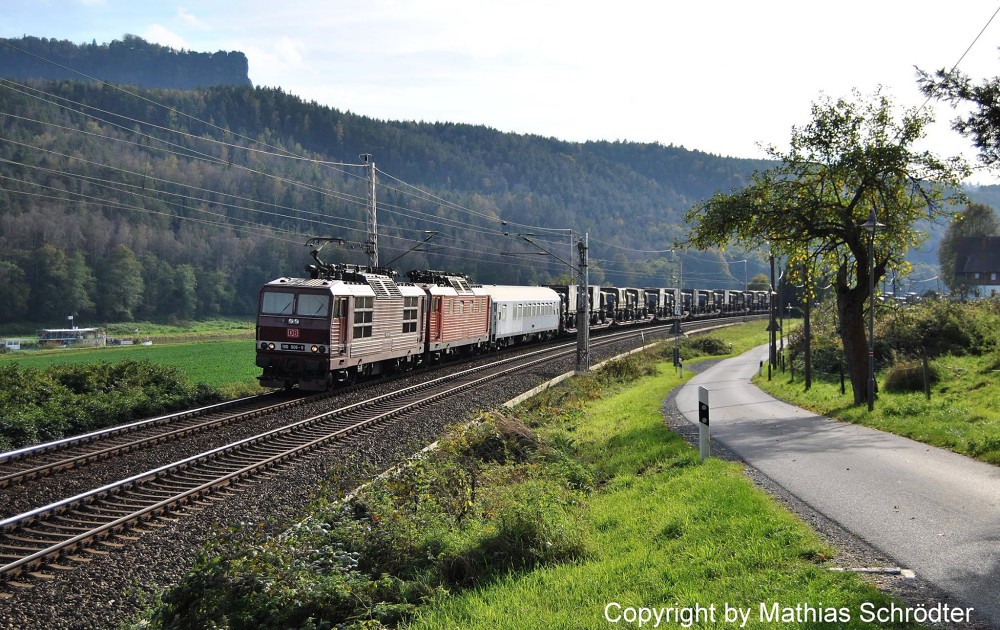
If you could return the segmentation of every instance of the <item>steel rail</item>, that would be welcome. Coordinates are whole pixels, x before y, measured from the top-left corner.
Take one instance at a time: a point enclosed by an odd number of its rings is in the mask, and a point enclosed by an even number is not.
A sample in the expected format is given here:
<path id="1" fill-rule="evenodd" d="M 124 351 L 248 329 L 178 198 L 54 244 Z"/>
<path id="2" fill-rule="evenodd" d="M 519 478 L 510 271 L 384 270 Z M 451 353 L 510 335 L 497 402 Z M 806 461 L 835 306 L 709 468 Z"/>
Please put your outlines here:
<path id="1" fill-rule="evenodd" d="M 45 449 L 41 454 L 64 453 L 64 457 L 8 472 L 0 475 L 0 489 L 53 472 L 66 470 L 128 452 L 198 433 L 260 415 L 303 404 L 308 398 L 298 398 L 261 407 L 254 407 L 245 411 L 188 424 L 163 432 L 156 432 L 124 442 L 113 443 L 108 446 L 67 456 L 67 451 L 87 445 L 98 446 L 110 438 L 138 433 L 177 422 L 185 422 L 192 419 L 200 419 L 228 409 L 222 405 L 204 407 L 128 425 L 128 431 L 124 431 L 125 427 L 79 436 L 75 443 L 57 450 Z M 261 398 L 251 397 L 237 400 L 244 402 L 255 402 Z M 31 452 L 33 457 L 39 452 Z"/>

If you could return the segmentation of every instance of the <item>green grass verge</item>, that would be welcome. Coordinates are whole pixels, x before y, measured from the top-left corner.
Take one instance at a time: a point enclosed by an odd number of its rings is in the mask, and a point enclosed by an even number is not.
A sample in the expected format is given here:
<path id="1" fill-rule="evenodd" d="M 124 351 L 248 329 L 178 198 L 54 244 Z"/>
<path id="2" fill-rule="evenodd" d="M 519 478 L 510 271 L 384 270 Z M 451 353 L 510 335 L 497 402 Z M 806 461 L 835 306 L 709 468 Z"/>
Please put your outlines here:
<path id="1" fill-rule="evenodd" d="M 931 361 L 931 367 L 940 379 L 932 387 L 929 401 L 923 392 L 889 392 L 883 387 L 871 413 L 865 405 L 854 405 L 850 381 L 846 383 L 846 393 L 841 394 L 839 378 L 822 375 L 814 377 L 811 390 L 805 391 L 801 371 L 797 372 L 794 380 L 787 374 L 780 373 L 769 382 L 766 378 L 756 377 L 754 383 L 776 397 L 819 414 L 893 433 L 1000 466 L 1000 416 L 997 412 L 996 401 L 1000 400 L 1000 366 L 994 356 L 967 356 L 959 357 L 946 355 Z M 884 375 L 878 375 L 877 382 L 885 384 Z"/>
<path id="2" fill-rule="evenodd" d="M 585 405 L 564 390 L 554 390 L 528 404 L 533 410 L 529 423 L 547 440 L 572 442 L 578 457 L 595 471 L 596 488 L 580 508 L 590 555 L 580 561 L 512 574 L 473 590 L 436 597 L 431 605 L 420 608 L 410 628 L 534 628 L 543 627 L 576 628 L 604 627 L 631 608 L 673 608 L 689 616 L 697 606 L 714 611 L 715 623 L 700 623 L 697 627 L 737 627 L 723 622 L 726 605 L 750 611 L 748 627 L 872 627 L 862 618 L 862 606 L 888 607 L 889 598 L 854 576 L 829 572 L 820 562 L 833 554 L 810 529 L 750 484 L 737 465 L 716 460 L 700 463 L 696 452 L 664 426 L 660 410 L 664 395 L 679 383 L 673 369 L 661 365 L 657 372 L 623 391 L 584 394 Z M 813 606 L 837 611 L 829 614 L 850 616 L 850 621 L 828 625 L 811 623 L 799 615 L 796 622 L 770 623 L 767 618 L 776 602 L 780 607 Z M 676 621 L 661 627 L 681 627 L 684 623 Z"/>

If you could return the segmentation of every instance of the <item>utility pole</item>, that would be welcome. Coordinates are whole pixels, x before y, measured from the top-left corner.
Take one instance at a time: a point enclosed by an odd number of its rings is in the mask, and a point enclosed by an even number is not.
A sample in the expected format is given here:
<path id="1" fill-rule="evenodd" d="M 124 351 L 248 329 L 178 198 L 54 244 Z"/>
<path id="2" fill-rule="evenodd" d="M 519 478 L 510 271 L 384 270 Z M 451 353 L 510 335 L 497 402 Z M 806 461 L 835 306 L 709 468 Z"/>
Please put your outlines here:
<path id="1" fill-rule="evenodd" d="M 589 233 L 585 233 L 583 237 L 578 244 L 579 255 L 578 278 L 579 283 L 577 305 L 577 349 L 576 374 L 584 374 L 590 372 L 589 331 L 589 317 L 590 306 L 588 256 L 589 238 Z"/>
<path id="2" fill-rule="evenodd" d="M 811 336 L 811 302 L 812 298 L 811 289 L 811 277 L 809 264 L 807 263 L 803 265 L 805 301 L 803 329 L 805 340 L 805 389 L 810 390 L 812 383 L 812 359 Z"/>
<path id="3" fill-rule="evenodd" d="M 359 156 L 368 167 L 368 199 L 367 238 L 364 249 L 368 256 L 369 260 L 369 266 L 374 268 L 378 266 L 377 220 L 376 201 L 376 169 L 372 154 L 363 154 Z"/>
<path id="4" fill-rule="evenodd" d="M 775 291 L 775 264 L 773 250 L 770 255 L 770 268 L 771 284 L 769 290 L 769 323 L 768 327 L 769 337 L 769 358 L 768 379 L 770 382 L 772 370 L 776 365 L 777 350 L 776 349 L 776 333 L 778 329 L 774 313 L 776 292 Z"/>

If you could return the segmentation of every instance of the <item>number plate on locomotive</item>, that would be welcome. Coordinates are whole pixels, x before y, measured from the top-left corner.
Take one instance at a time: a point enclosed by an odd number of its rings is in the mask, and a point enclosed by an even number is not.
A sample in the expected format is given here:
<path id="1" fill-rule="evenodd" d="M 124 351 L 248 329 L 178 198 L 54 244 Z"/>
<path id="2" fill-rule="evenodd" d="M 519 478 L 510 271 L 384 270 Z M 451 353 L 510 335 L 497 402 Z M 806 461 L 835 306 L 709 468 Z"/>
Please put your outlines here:
<path id="1" fill-rule="evenodd" d="M 301 351 L 305 351 L 305 347 L 304 344 L 296 344 L 282 343 L 280 346 L 281 350 Z"/>

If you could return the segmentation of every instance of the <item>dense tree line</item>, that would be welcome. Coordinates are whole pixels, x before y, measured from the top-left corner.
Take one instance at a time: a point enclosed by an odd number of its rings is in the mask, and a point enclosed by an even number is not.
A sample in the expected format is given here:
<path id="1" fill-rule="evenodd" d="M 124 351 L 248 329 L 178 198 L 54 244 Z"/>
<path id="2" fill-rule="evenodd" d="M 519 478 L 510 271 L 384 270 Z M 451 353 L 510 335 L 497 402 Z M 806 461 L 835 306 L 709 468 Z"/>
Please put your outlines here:
<path id="1" fill-rule="evenodd" d="M 121 39 L 105 44 L 77 44 L 67 41 L 26 36 L 21 38 L 0 39 L 0 74 L 6 78 L 56 80 L 84 80 L 84 75 L 98 80 L 150 88 L 191 89 L 216 85 L 251 85 L 248 75 L 248 60 L 243 52 L 200 53 L 191 51 L 179 51 L 147 41 L 134 35 L 126 35 Z"/>

